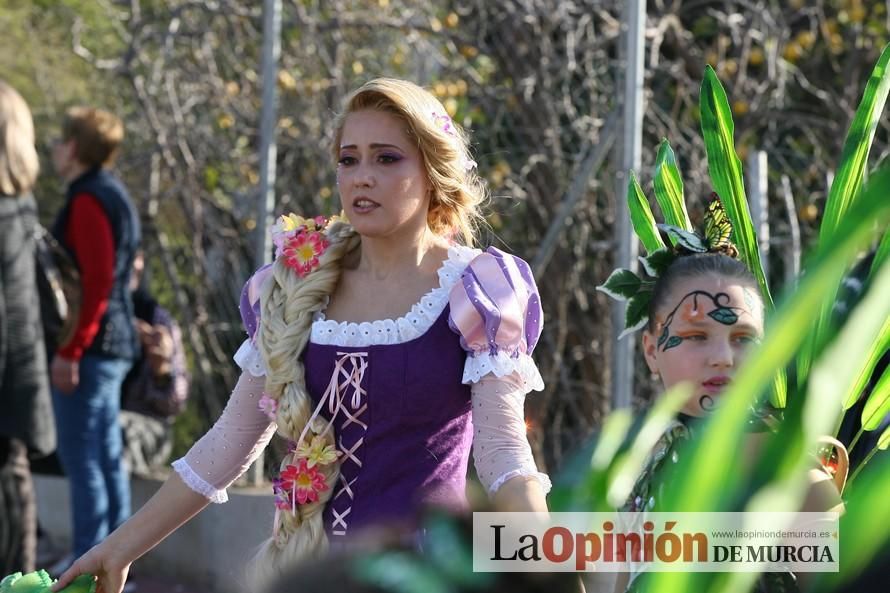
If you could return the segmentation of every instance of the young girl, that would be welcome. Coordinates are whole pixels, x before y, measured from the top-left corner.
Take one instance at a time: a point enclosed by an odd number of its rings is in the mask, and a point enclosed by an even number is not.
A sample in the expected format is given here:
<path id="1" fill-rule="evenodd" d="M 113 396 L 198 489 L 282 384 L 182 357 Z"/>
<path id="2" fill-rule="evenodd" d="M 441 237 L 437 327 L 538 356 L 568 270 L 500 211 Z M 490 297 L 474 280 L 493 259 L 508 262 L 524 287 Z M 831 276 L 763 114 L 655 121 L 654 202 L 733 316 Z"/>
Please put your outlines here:
<path id="1" fill-rule="evenodd" d="M 244 371 L 220 420 L 174 467 L 177 471 L 133 518 L 79 560 L 60 579 L 58 588 L 85 571 L 97 575 L 103 593 L 120 593 L 130 564 L 209 503 L 226 501 L 225 489 L 248 467 L 276 431 L 291 444 L 274 485 L 277 509 L 273 535 L 258 555 L 257 578 L 268 581 L 295 559 L 319 555 L 330 545 L 341 545 L 362 527 L 383 521 L 408 520 L 421 504 L 436 503 L 460 508 L 465 506 L 465 477 L 471 443 L 478 475 L 499 507 L 506 510 L 546 510 L 547 475 L 538 473 L 526 439 L 523 412 L 524 394 L 544 386 L 530 354 L 541 332 L 542 314 L 535 284 L 526 262 L 490 247 L 485 253 L 470 247 L 484 189 L 469 154 L 466 137 L 434 97 L 412 83 L 378 78 L 353 92 L 337 124 L 334 147 L 341 204 L 348 221 L 284 217 L 275 230 L 277 259 L 247 282 L 240 306 L 249 337 L 235 357 Z"/>
<path id="2" fill-rule="evenodd" d="M 756 280 L 748 268 L 735 257 L 735 248 L 731 246 L 725 251 L 680 255 L 668 266 L 655 283 L 649 309 L 649 319 L 642 336 L 643 351 L 649 370 L 660 378 L 666 390 L 681 383 L 691 385 L 695 391 L 656 444 L 621 511 L 636 512 L 664 509 L 657 506 L 671 466 L 677 461 L 681 443 L 692 436 L 695 420 L 711 413 L 719 403 L 720 396 L 730 383 L 752 345 L 760 341 L 764 330 L 764 305 Z M 840 499 L 830 475 L 815 467 L 810 473 L 810 489 L 801 511 L 837 510 Z M 763 433 L 771 428 L 772 416 L 762 412 L 749 420 L 752 428 L 744 446 L 755 456 Z M 761 576 L 757 590 L 780 591 L 795 591 L 794 578 L 787 573 L 768 573 Z M 616 585 L 616 592 L 636 590 L 639 585 L 637 567 L 631 562 L 630 573 L 619 573 Z"/>
<path id="3" fill-rule="evenodd" d="M 751 345 L 759 341 L 763 335 L 764 305 L 754 276 L 742 262 L 724 253 L 706 253 L 680 256 L 664 271 L 655 284 L 649 310 L 649 320 L 642 336 L 643 352 L 650 371 L 660 378 L 666 390 L 682 382 L 693 385 L 694 391 L 676 419 L 658 441 L 623 510 L 639 511 L 654 507 L 658 482 L 655 478 L 665 459 L 673 456 L 677 438 L 689 438 L 689 420 L 712 412 L 721 394 L 729 384 Z"/>

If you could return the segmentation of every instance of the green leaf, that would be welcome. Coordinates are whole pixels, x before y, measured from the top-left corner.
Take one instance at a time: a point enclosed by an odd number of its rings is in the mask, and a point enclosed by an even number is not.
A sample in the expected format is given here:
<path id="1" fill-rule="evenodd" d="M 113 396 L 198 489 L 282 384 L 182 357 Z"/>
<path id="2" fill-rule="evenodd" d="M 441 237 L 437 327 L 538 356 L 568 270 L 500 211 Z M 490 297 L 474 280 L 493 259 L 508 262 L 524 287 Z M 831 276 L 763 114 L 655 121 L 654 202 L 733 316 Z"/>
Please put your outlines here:
<path id="1" fill-rule="evenodd" d="M 655 196 L 663 215 L 665 223 L 690 231 L 694 228 L 689 219 L 685 205 L 683 183 L 674 153 L 667 140 L 663 139 L 660 145 L 656 159 L 654 180 Z"/>
<path id="2" fill-rule="evenodd" d="M 664 272 L 673 262 L 676 258 L 676 254 L 670 249 L 664 248 L 653 252 L 644 257 L 640 256 L 639 259 L 645 271 L 650 277 L 657 278 L 661 276 Z"/>
<path id="3" fill-rule="evenodd" d="M 658 224 L 657 227 L 667 234 L 673 244 L 678 245 L 690 251 L 698 253 L 703 253 L 707 252 L 708 248 L 704 240 L 694 232 L 687 231 L 675 226 L 667 224 Z"/>
<path id="4" fill-rule="evenodd" d="M 887 319 L 890 315 L 890 300 L 886 296 L 890 291 L 890 263 L 877 274 L 871 288 L 852 311 L 846 323 L 840 328 L 835 338 L 813 366 L 808 383 L 807 401 L 824 401 L 822 416 L 830 416 L 840 409 L 840 399 L 846 392 L 845 386 L 855 383 L 860 373 L 861 361 L 867 357 L 880 337 L 883 325 L 874 321 L 878 319 Z M 885 383 L 883 396 L 878 388 L 873 392 L 866 405 L 862 419 L 866 420 L 866 410 L 870 415 L 880 411 L 889 386 Z M 881 418 L 875 420 L 871 429 L 876 428 Z M 885 405 L 890 410 L 890 402 Z"/>
<path id="5" fill-rule="evenodd" d="M 748 207 L 741 164 L 735 151 L 734 140 L 734 126 L 730 108 L 725 91 L 711 66 L 707 66 L 701 88 L 700 99 L 701 125 L 707 156 L 709 173 L 716 192 L 719 196 L 733 227 L 733 241 L 737 246 L 741 256 L 756 277 L 768 309 L 772 308 L 773 302 L 761 261 L 758 242 Z"/>
<path id="6" fill-rule="evenodd" d="M 861 421 L 863 430 L 870 431 L 877 429 L 883 420 L 890 412 L 890 367 L 887 367 L 870 394 L 862 413 Z"/>
<path id="7" fill-rule="evenodd" d="M 846 410 L 853 406 L 859 399 L 870 380 L 876 366 L 881 358 L 890 346 L 890 319 L 885 319 L 879 336 L 868 354 L 856 363 L 859 368 L 855 381 L 851 382 L 844 393 L 841 398 L 843 409 Z"/>
<path id="8" fill-rule="evenodd" d="M 628 451 L 616 460 L 608 489 L 607 499 L 612 508 L 620 508 L 625 502 L 641 472 L 653 448 L 686 402 L 693 394 L 691 386 L 687 383 L 681 383 L 671 388 L 663 395 L 657 399 L 651 410 L 647 413 L 643 424 Z"/>
<path id="9" fill-rule="evenodd" d="M 890 45 L 886 45 L 883 50 L 872 72 L 846 137 L 839 165 L 830 189 L 820 230 L 820 242 L 827 240 L 835 233 L 841 219 L 856 199 L 865 174 L 869 154 L 876 128 L 882 116 L 890 87 L 890 74 L 887 69 L 890 62 Z"/>
<path id="10" fill-rule="evenodd" d="M 870 273 L 870 277 L 874 275 L 879 267 L 890 258 L 890 231 L 885 232 L 876 252 Z"/>
<path id="11" fill-rule="evenodd" d="M 663 349 L 663 351 L 673 348 L 680 345 L 683 340 L 678 336 L 670 336 L 667 341 Z"/>
<path id="12" fill-rule="evenodd" d="M 641 279 L 633 272 L 629 270 L 621 268 L 613 271 L 604 284 L 596 287 L 597 290 L 606 294 L 612 298 L 618 300 L 626 300 L 631 298 L 639 291 L 641 284 Z"/>
<path id="13" fill-rule="evenodd" d="M 612 411 L 603 421 L 600 433 L 586 443 L 563 464 L 553 483 L 553 488 L 548 496 L 548 505 L 552 512 L 607 512 L 615 510 L 607 504 L 607 493 L 611 468 L 623 457 L 626 450 L 630 447 L 632 440 L 629 436 L 634 420 L 634 415 L 628 407 Z"/>
<path id="14" fill-rule="evenodd" d="M 651 292 L 645 291 L 634 296 L 628 301 L 625 313 L 625 329 L 619 337 L 620 340 L 624 336 L 640 329 L 648 322 L 648 310 L 651 299 Z"/>
<path id="15" fill-rule="evenodd" d="M 879 450 L 887 450 L 890 445 L 890 425 L 884 431 L 880 437 L 877 446 Z"/>
<path id="16" fill-rule="evenodd" d="M 890 88 L 890 74 L 887 67 L 890 62 L 890 45 L 884 47 L 872 72 L 846 137 L 839 165 L 830 189 L 819 234 L 819 244 L 829 241 L 836 235 L 845 215 L 860 197 L 860 191 L 866 171 L 868 156 L 876 129 L 884 109 Z M 798 375 L 801 380 L 806 378 L 813 355 L 813 351 L 823 339 L 823 335 L 830 330 L 830 305 L 826 305 L 817 314 L 817 333 L 798 359 Z M 885 256 L 890 247 L 883 240 L 878 255 Z"/>
<path id="17" fill-rule="evenodd" d="M 708 315 L 723 325 L 734 325 L 738 320 L 738 316 L 732 309 L 725 307 L 720 307 L 708 313 Z"/>
<path id="18" fill-rule="evenodd" d="M 637 235 L 648 253 L 652 253 L 664 248 L 665 246 L 655 226 L 655 221 L 650 208 L 648 200 L 638 182 L 635 174 L 631 170 L 627 194 L 628 206 L 633 227 Z"/>

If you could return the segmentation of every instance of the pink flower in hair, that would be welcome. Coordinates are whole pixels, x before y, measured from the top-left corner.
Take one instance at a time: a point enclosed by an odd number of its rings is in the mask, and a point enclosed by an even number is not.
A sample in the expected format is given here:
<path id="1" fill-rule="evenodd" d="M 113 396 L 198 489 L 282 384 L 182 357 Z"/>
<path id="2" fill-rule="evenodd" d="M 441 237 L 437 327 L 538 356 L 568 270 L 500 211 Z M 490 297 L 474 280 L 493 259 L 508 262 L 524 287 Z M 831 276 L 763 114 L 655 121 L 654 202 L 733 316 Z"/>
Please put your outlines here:
<path id="1" fill-rule="evenodd" d="M 302 277 L 306 277 L 311 271 L 319 265 L 319 258 L 329 246 L 329 241 L 319 231 L 304 231 L 284 240 L 280 255 L 284 258 L 284 263 Z"/>
<path id="2" fill-rule="evenodd" d="M 324 475 L 320 473 L 318 467 L 308 467 L 307 460 L 302 458 L 297 461 L 297 465 L 288 465 L 279 475 L 279 489 L 287 494 L 291 503 L 302 504 L 309 502 L 317 502 L 319 498 L 319 493 L 329 489 Z"/>
<path id="3" fill-rule="evenodd" d="M 269 419 L 274 421 L 275 419 L 278 404 L 276 400 L 264 392 L 261 397 L 258 403 L 259 408 Z"/>
<path id="4" fill-rule="evenodd" d="M 447 113 L 442 113 L 433 111 L 431 115 L 435 123 L 443 132 L 457 140 L 459 137 L 453 123 L 453 121 Z M 477 167 L 477 163 L 466 155 L 462 155 L 462 162 L 464 170 L 468 172 Z M 461 152 L 463 152 L 462 147 L 461 148 Z"/>
<path id="5" fill-rule="evenodd" d="M 435 123 L 447 134 L 454 137 L 457 136 L 456 132 L 452 124 L 453 124 L 451 117 L 446 113 L 442 113 L 432 112 L 432 116 Z"/>

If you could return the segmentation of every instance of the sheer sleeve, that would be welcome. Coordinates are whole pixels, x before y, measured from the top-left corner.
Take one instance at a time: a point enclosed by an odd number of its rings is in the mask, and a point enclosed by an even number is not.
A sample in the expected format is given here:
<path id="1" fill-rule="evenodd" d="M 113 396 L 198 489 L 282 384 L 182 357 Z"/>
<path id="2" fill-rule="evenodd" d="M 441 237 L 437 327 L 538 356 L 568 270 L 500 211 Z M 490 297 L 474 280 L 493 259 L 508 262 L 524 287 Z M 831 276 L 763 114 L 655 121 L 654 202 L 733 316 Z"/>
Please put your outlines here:
<path id="1" fill-rule="evenodd" d="M 548 475 L 538 471 L 526 434 L 526 426 L 524 417 L 525 381 L 517 372 L 503 377 L 487 375 L 471 386 L 472 416 L 474 429 L 473 446 L 474 463 L 478 477 L 491 496 L 506 482 L 517 476 L 531 476 L 539 481 L 546 494 L 552 488 Z"/>
<path id="2" fill-rule="evenodd" d="M 175 461 L 172 466 L 190 488 L 217 503 L 227 502 L 226 488 L 249 468 L 269 442 L 277 427 L 259 407 L 265 381 L 263 377 L 256 377 L 248 372 L 243 372 L 222 414 L 211 429 L 199 440 L 192 447 L 184 457 Z"/>
<path id="3" fill-rule="evenodd" d="M 536 285 L 529 266 L 525 261 L 494 248 L 490 248 L 471 261 L 449 294 L 450 316 L 450 327 L 460 335 L 461 344 L 468 353 L 463 376 L 464 384 L 472 384 L 489 375 L 503 377 L 514 374 L 521 380 L 522 393 L 543 389 L 543 381 L 531 354 L 541 334 L 543 315 Z"/>
<path id="4" fill-rule="evenodd" d="M 264 404 L 265 368 L 260 353 L 255 344 L 260 318 L 260 294 L 263 282 L 270 276 L 271 266 L 267 265 L 256 272 L 243 287 L 239 307 L 247 338 L 235 354 L 234 359 L 241 369 L 242 373 L 221 416 L 214 425 L 188 452 L 184 457 L 175 461 L 172 466 L 189 487 L 216 503 L 227 502 L 226 488 L 248 469 L 268 443 L 274 434 L 276 426 L 268 414 L 269 410 L 260 408 Z"/>

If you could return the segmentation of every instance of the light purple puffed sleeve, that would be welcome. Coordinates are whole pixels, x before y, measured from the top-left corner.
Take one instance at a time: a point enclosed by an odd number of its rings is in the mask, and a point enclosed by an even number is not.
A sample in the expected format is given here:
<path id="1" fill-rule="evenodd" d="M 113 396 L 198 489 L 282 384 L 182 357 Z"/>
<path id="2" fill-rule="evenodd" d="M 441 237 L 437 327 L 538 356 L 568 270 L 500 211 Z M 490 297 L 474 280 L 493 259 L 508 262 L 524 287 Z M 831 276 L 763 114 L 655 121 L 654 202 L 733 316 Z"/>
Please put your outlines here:
<path id="1" fill-rule="evenodd" d="M 241 294 L 239 308 L 243 324 L 248 336 L 234 355 L 234 359 L 241 369 L 256 377 L 265 376 L 265 367 L 255 343 L 256 334 L 258 330 L 260 319 L 260 295 L 263 283 L 268 279 L 272 272 L 272 263 L 260 268 L 246 283 Z"/>
<path id="2" fill-rule="evenodd" d="M 538 291 L 528 263 L 519 258 L 490 247 L 471 261 L 450 293 L 450 327 L 460 335 L 461 344 L 468 353 L 463 378 L 465 384 L 477 383 L 482 377 L 491 374 L 501 378 L 516 373 L 522 380 L 523 392 L 543 390 L 543 381 L 531 354 L 541 334 L 543 317 Z"/>

